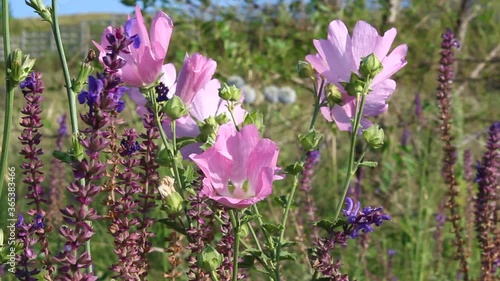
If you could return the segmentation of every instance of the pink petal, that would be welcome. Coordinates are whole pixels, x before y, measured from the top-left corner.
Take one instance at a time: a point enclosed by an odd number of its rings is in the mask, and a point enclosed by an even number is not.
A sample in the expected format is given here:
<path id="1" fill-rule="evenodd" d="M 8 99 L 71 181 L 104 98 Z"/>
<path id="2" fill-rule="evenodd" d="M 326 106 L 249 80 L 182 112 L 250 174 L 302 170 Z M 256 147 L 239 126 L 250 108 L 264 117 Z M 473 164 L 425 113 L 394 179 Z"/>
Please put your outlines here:
<path id="1" fill-rule="evenodd" d="M 380 37 L 376 29 L 369 24 L 363 21 L 358 21 L 355 26 L 353 32 L 352 43 L 353 55 L 356 65 L 355 70 L 358 70 L 361 58 L 365 57 L 374 52 L 374 48 L 375 48 Z"/>
<path id="2" fill-rule="evenodd" d="M 144 47 L 147 46 L 151 46 L 149 37 L 145 23 L 144 19 L 142 15 L 141 9 L 136 4 L 135 11 L 135 21 L 133 25 L 131 27 L 129 36 L 138 35 L 140 39 L 141 44 L 140 45 Z M 130 48 L 133 49 L 135 48 Z"/>
<path id="3" fill-rule="evenodd" d="M 140 92 L 138 88 L 134 87 L 130 88 L 129 87 L 128 95 L 131 100 L 138 106 L 145 106 L 147 103 L 147 101 L 143 94 Z"/>
<path id="4" fill-rule="evenodd" d="M 258 195 L 262 192 L 268 192 L 264 188 L 269 188 L 269 195 L 272 190 L 272 183 L 276 166 L 279 150 L 278 146 L 272 141 L 268 139 L 262 139 L 258 141 L 248 157 L 246 171 L 251 186 L 255 188 L 255 191 Z M 266 168 L 266 176 L 263 175 L 263 169 Z"/>
<path id="5" fill-rule="evenodd" d="M 373 52 L 377 57 L 380 60 L 386 57 L 387 53 L 388 53 L 395 38 L 397 34 L 397 30 L 395 28 L 391 28 L 391 29 L 385 32 L 383 37 L 379 37 L 377 41 L 376 45 L 373 51 Z"/>
<path id="6" fill-rule="evenodd" d="M 155 16 L 152 22 L 151 28 L 150 32 L 152 45 L 153 47 L 153 51 L 155 58 L 165 58 L 168 48 L 173 29 L 173 23 L 171 19 L 168 15 L 161 11 L 159 11 Z"/>
<path id="7" fill-rule="evenodd" d="M 387 99 L 394 93 L 396 86 L 396 81 L 389 79 L 387 79 L 382 82 L 372 87 L 372 91 L 367 95 L 364 107 L 363 115 L 368 116 L 375 116 L 379 115 L 383 113 L 387 110 Z"/>
<path id="8" fill-rule="evenodd" d="M 405 66 L 407 64 L 406 57 L 408 48 L 406 44 L 402 44 L 395 48 L 390 54 L 390 55 L 383 59 L 382 63 L 384 67 L 381 73 L 377 75 L 372 83 L 373 86 L 388 78 Z"/>
<path id="9" fill-rule="evenodd" d="M 227 103 L 219 97 L 218 92 L 220 87 L 220 83 L 217 79 L 213 79 L 207 83 L 204 88 L 200 89 L 196 94 L 192 100 L 190 113 L 198 120 L 201 121 L 211 116 L 215 117 L 218 113 L 218 110 L 221 104 L 222 103 Z"/>
<path id="10" fill-rule="evenodd" d="M 197 91 L 204 87 L 213 77 L 217 65 L 215 61 L 207 58 L 195 52 L 190 58 L 186 53 L 184 64 L 179 74 L 177 81 L 176 93 L 183 101 L 186 105 L 190 105 Z"/>
<path id="11" fill-rule="evenodd" d="M 170 63 L 162 65 L 162 75 L 160 79 L 160 80 L 165 86 L 169 88 L 169 93 L 168 97 L 171 98 L 175 92 L 175 88 L 176 76 L 177 75 L 176 70 L 174 64 Z"/>

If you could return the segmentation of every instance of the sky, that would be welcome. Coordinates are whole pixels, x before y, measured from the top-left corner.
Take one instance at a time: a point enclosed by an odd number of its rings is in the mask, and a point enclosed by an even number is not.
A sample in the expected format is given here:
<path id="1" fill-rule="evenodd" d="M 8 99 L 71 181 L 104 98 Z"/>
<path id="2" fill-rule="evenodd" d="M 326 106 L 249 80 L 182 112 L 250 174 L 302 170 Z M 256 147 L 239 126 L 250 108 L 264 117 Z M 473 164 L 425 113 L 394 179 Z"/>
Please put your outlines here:
<path id="1" fill-rule="evenodd" d="M 114 13 L 127 14 L 133 11 L 133 8 L 121 4 L 119 0 L 58 0 L 58 14 L 63 15 L 83 13 Z M 32 8 L 26 5 L 24 0 L 10 0 L 10 9 L 14 18 L 33 17 L 38 16 L 34 12 Z M 43 3 L 50 5 L 52 1 L 44 0 Z"/>

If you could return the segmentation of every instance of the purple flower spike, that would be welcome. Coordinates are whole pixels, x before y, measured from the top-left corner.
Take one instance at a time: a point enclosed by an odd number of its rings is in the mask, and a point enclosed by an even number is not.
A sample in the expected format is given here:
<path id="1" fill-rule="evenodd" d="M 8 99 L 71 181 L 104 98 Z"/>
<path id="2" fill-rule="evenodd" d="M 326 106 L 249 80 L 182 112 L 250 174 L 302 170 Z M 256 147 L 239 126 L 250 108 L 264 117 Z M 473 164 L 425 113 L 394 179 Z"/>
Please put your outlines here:
<path id="1" fill-rule="evenodd" d="M 360 206 L 360 202 L 355 203 L 351 198 L 347 197 L 346 199 L 347 209 L 343 210 L 344 216 L 348 218 L 348 225 L 345 231 L 351 238 L 355 238 L 359 236 L 359 231 L 362 231 L 364 233 L 373 232 L 374 230 L 372 226 L 374 224 L 377 226 L 381 226 L 384 220 L 391 220 L 391 217 L 389 215 L 382 213 L 382 208 L 364 207 L 361 212 L 359 212 Z"/>

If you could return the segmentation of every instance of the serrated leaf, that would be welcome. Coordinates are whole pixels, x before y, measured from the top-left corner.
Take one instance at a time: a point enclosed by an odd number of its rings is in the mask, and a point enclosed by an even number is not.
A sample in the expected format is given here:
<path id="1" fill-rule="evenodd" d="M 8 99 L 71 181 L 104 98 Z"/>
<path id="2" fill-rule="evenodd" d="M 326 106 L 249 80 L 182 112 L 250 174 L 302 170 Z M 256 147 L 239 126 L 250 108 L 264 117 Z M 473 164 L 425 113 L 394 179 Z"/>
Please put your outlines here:
<path id="1" fill-rule="evenodd" d="M 296 245 L 297 243 L 298 245 L 298 242 L 289 240 L 285 240 L 287 241 L 282 241 L 281 246 L 283 248 L 284 248 Z"/>
<path id="2" fill-rule="evenodd" d="M 281 195 L 283 196 L 275 197 L 274 200 L 280 204 L 282 208 L 286 208 L 286 207 L 288 200 L 286 195 Z"/>
<path id="3" fill-rule="evenodd" d="M 190 144 L 195 143 L 196 143 L 196 139 L 192 137 L 183 137 L 181 138 L 177 138 L 176 141 L 177 150 L 179 150 L 184 147 Z"/>
<path id="4" fill-rule="evenodd" d="M 255 219 L 256 219 L 262 216 L 256 214 L 252 214 L 249 210 L 246 210 L 243 214 L 240 220 L 240 224 L 243 225 L 248 223 Z"/>
<path id="5" fill-rule="evenodd" d="M 364 161 L 360 163 L 359 166 L 362 166 L 374 168 L 378 166 L 378 162 L 372 161 Z"/>
<path id="6" fill-rule="evenodd" d="M 166 218 L 168 219 L 161 219 L 158 221 L 165 224 L 169 227 L 173 229 L 182 234 L 186 235 L 186 234 L 185 230 L 181 224 L 174 220 L 170 219 Z"/>
<path id="7" fill-rule="evenodd" d="M 346 224 L 346 221 L 341 219 L 340 219 L 335 222 L 332 221 L 327 219 L 323 219 L 314 223 L 314 226 L 317 227 L 321 228 L 327 231 L 330 231 L 335 229 Z"/>
<path id="8" fill-rule="evenodd" d="M 239 268 L 249 268 L 253 266 L 255 259 L 256 258 L 252 255 L 243 255 L 239 257 L 242 258 L 242 261 L 238 263 Z"/>
<path id="9" fill-rule="evenodd" d="M 289 260 L 296 261 L 297 258 L 296 254 L 285 251 L 281 251 L 280 256 L 280 260 Z"/>
<path id="10" fill-rule="evenodd" d="M 268 233 L 272 235 L 278 234 L 283 228 L 283 226 L 282 225 L 278 225 L 269 223 L 263 223 L 262 226 L 263 229 Z"/>

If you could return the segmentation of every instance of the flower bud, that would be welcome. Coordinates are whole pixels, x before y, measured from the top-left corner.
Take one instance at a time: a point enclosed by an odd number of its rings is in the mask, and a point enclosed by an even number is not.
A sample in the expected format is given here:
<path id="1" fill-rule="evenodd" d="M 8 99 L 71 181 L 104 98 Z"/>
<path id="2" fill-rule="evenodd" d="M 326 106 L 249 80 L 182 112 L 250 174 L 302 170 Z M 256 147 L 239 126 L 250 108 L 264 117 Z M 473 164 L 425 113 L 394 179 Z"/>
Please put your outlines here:
<path id="1" fill-rule="evenodd" d="M 35 59 L 30 59 L 28 54 L 25 57 L 20 49 L 16 49 L 10 54 L 9 54 L 7 66 L 7 77 L 16 87 L 21 81 L 25 80 L 30 73 L 35 63 Z"/>
<path id="2" fill-rule="evenodd" d="M 369 146 L 375 149 L 377 149 L 381 147 L 384 143 L 384 133 L 383 129 L 379 128 L 379 125 L 374 125 L 369 128 L 363 131 L 363 134 L 362 132 L 364 138 L 367 142 Z"/>
<path id="3" fill-rule="evenodd" d="M 297 65 L 297 66 L 299 77 L 304 78 L 310 78 L 314 76 L 314 70 L 311 64 L 305 61 L 299 61 Z"/>
<path id="4" fill-rule="evenodd" d="M 340 83 L 344 88 L 349 96 L 356 96 L 359 94 L 363 93 L 364 89 L 365 83 L 358 75 L 353 72 L 351 74 L 350 81 L 348 82 L 340 82 Z"/>
<path id="5" fill-rule="evenodd" d="M 325 92 L 327 103 L 328 101 L 329 106 L 333 108 L 333 106 L 337 105 L 341 105 L 343 101 L 341 92 L 338 89 L 335 85 L 331 84 L 327 84 L 325 88 Z"/>
<path id="6" fill-rule="evenodd" d="M 81 92 L 82 89 L 85 84 L 88 80 L 88 78 L 90 74 L 93 70 L 94 69 L 91 64 L 84 62 L 80 64 L 79 72 L 77 78 L 73 80 L 72 87 L 73 92 L 77 93 Z"/>
<path id="7" fill-rule="evenodd" d="M 188 110 L 183 102 L 178 96 L 174 95 L 171 99 L 168 100 L 163 108 L 163 112 L 167 114 L 171 119 L 175 120 L 180 118 L 188 114 Z"/>
<path id="8" fill-rule="evenodd" d="M 211 272 L 217 270 L 221 264 L 223 259 L 222 255 L 219 253 L 217 251 L 214 247 L 209 244 L 208 244 L 198 256 L 197 259 L 197 263 L 199 267 L 203 270 L 207 272 Z"/>
<path id="9" fill-rule="evenodd" d="M 84 160 L 83 159 L 84 155 L 84 148 L 79 141 L 79 140 L 77 135 L 72 135 L 71 140 L 72 145 L 71 152 L 75 157 L 78 161 Z"/>
<path id="10" fill-rule="evenodd" d="M 255 125 L 259 131 L 260 133 L 264 127 L 263 117 L 262 113 L 255 111 L 246 115 L 242 125 L 243 126 L 251 124 Z"/>
<path id="11" fill-rule="evenodd" d="M 184 201 L 181 195 L 175 190 L 174 185 L 175 180 L 170 177 L 166 176 L 162 178 L 162 179 L 158 188 L 161 197 L 164 204 L 163 208 L 167 213 L 168 215 L 172 215 L 177 214 L 183 210 L 183 203 Z"/>
<path id="12" fill-rule="evenodd" d="M 238 101 L 241 99 L 242 93 L 241 95 L 241 90 L 236 87 L 237 86 L 231 85 L 233 86 L 227 86 L 229 85 L 225 84 L 224 85 L 219 92 L 219 98 L 220 96 L 223 100 L 230 101 Z"/>
<path id="13" fill-rule="evenodd" d="M 369 54 L 371 55 L 362 58 L 359 70 L 359 72 L 363 77 L 368 78 L 372 78 L 374 77 L 382 71 L 383 67 L 383 66 L 374 53 Z"/>
<path id="14" fill-rule="evenodd" d="M 299 140 L 303 148 L 307 151 L 314 150 L 318 149 L 319 143 L 323 136 L 314 129 L 313 129 L 308 132 L 308 133 L 299 135 Z"/>
<path id="15" fill-rule="evenodd" d="M 218 115 L 215 118 L 215 120 L 218 125 L 222 125 L 227 123 L 231 121 L 229 117 L 228 117 L 226 113 L 222 113 Z"/>
<path id="16" fill-rule="evenodd" d="M 239 230 L 238 235 L 239 239 L 241 240 L 245 239 L 248 235 L 249 233 L 248 224 L 244 224 L 246 225 L 242 225 Z"/>
<path id="17" fill-rule="evenodd" d="M 26 4 L 34 9 L 36 13 L 38 13 L 41 18 L 46 21 L 52 24 L 51 12 L 50 11 L 41 0 L 26 0 L 25 2 Z"/>
<path id="18" fill-rule="evenodd" d="M 197 141 L 205 143 L 207 140 L 212 139 L 216 140 L 215 139 L 219 126 L 219 125 L 217 121 L 214 117 L 210 116 L 211 117 L 206 118 L 203 123 L 199 125 L 200 133 L 201 134 L 197 137 Z"/>

